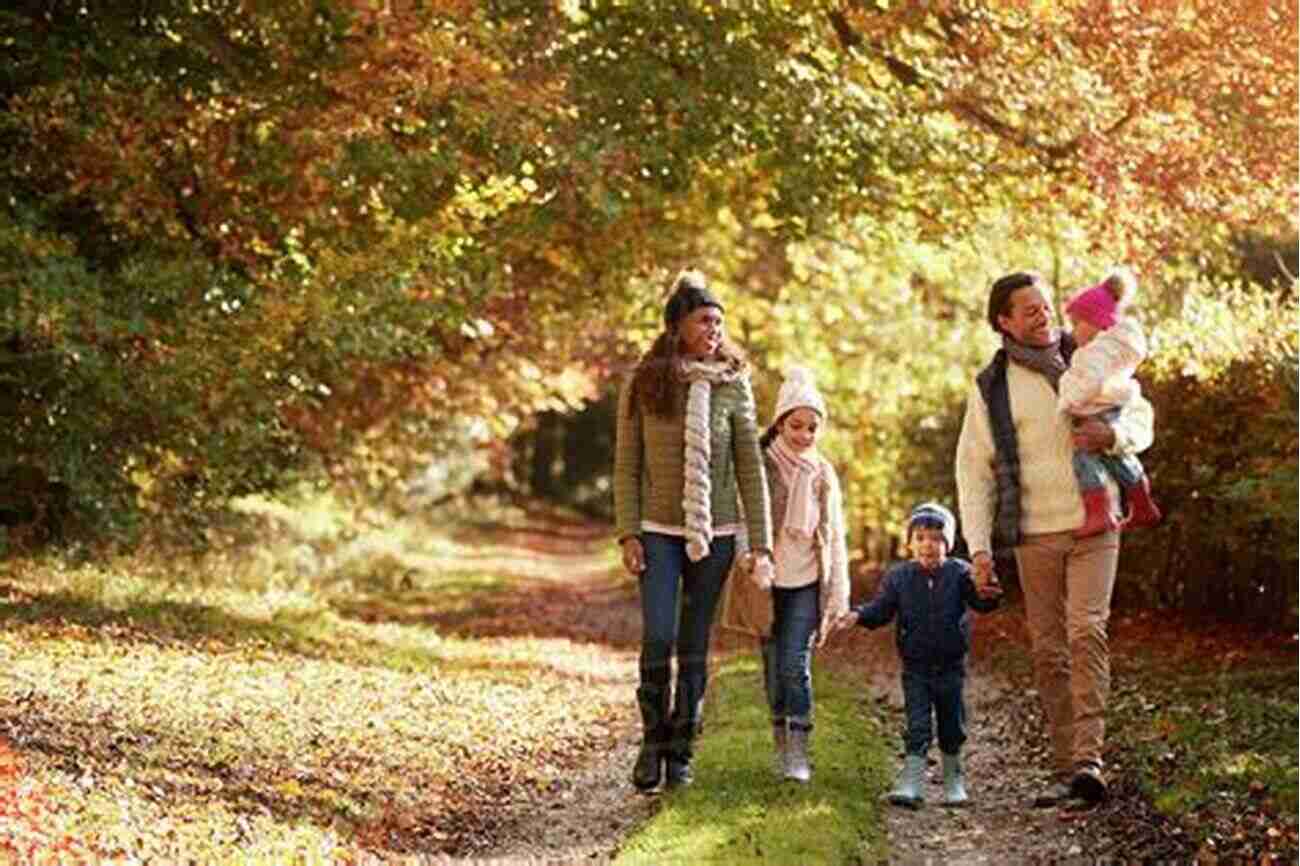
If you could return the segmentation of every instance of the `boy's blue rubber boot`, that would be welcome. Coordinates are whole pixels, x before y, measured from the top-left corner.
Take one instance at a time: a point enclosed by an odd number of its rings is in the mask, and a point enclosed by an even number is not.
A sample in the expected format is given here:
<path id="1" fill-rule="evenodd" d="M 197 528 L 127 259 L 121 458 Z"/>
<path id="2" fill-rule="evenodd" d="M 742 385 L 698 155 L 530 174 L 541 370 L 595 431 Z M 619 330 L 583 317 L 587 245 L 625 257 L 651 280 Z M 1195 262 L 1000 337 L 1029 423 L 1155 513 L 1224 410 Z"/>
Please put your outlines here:
<path id="1" fill-rule="evenodd" d="M 903 766 L 899 772 L 894 790 L 890 792 L 887 798 L 891 804 L 912 808 L 919 808 L 923 801 L 923 782 L 926 761 L 923 755 L 906 754 Z"/>
<path id="2" fill-rule="evenodd" d="M 783 775 L 785 779 L 805 783 L 811 780 L 811 768 L 807 751 L 810 729 L 792 725 L 789 731 L 788 736 Z"/>
<path id="3" fill-rule="evenodd" d="M 944 753 L 942 758 L 944 793 L 944 805 L 958 807 L 968 805 L 969 799 L 964 784 L 964 778 L 959 754 L 948 754 Z"/>

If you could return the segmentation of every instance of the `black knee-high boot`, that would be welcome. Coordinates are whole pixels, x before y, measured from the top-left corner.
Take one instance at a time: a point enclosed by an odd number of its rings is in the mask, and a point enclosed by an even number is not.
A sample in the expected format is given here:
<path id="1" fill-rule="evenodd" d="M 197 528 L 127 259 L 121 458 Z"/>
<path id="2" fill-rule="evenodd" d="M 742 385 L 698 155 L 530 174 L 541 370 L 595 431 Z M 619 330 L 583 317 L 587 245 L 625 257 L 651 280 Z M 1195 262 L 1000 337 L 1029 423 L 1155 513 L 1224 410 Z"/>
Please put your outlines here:
<path id="1" fill-rule="evenodd" d="M 642 685 L 636 693 L 641 714 L 643 735 L 641 745 L 633 771 L 633 784 L 639 790 L 648 791 L 658 787 L 662 778 L 662 765 L 667 753 L 671 731 L 668 709 L 668 692 L 666 688 L 652 685 Z"/>
<path id="2" fill-rule="evenodd" d="M 694 744 L 702 727 L 702 713 L 704 680 L 702 676 L 679 680 L 676 700 L 672 715 L 671 738 L 666 761 L 666 782 L 669 786 L 688 785 L 694 780 L 691 765 Z"/>

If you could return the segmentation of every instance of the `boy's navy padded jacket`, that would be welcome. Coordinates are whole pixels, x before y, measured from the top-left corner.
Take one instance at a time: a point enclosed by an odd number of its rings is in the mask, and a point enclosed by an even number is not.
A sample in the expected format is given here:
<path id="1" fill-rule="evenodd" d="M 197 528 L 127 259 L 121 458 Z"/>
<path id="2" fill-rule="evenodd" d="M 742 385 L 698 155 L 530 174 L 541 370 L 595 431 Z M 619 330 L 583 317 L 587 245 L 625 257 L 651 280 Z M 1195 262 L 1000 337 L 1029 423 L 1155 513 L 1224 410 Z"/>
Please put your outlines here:
<path id="1" fill-rule="evenodd" d="M 888 570 L 874 599 L 854 609 L 860 625 L 873 629 L 888 624 L 897 614 L 896 645 L 905 665 L 926 666 L 949 666 L 961 663 L 969 649 L 971 630 L 968 607 L 986 613 L 998 607 L 998 598 L 983 599 L 978 596 L 969 564 L 961 560 L 948 558 L 934 573 L 927 572 L 915 561 L 902 562 Z"/>

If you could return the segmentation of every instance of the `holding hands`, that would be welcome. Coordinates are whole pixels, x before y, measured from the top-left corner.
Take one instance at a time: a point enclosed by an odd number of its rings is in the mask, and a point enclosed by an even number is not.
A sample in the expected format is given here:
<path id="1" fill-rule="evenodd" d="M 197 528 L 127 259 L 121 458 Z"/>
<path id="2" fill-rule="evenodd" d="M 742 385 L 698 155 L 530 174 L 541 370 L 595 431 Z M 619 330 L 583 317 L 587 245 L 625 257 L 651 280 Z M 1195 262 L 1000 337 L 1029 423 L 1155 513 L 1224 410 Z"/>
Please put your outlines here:
<path id="1" fill-rule="evenodd" d="M 764 591 L 771 590 L 775 577 L 775 573 L 772 555 L 767 551 L 747 553 L 751 560 L 749 567 L 751 578 L 756 585 Z"/>
<path id="2" fill-rule="evenodd" d="M 982 551 L 973 555 L 972 564 L 977 594 L 982 598 L 996 598 L 1002 595 L 1003 591 L 997 579 L 992 556 L 986 551 Z"/>
<path id="3" fill-rule="evenodd" d="M 859 622 L 858 614 L 852 610 L 848 610 L 838 616 L 832 623 L 832 630 L 835 632 L 841 631 L 856 626 Z"/>

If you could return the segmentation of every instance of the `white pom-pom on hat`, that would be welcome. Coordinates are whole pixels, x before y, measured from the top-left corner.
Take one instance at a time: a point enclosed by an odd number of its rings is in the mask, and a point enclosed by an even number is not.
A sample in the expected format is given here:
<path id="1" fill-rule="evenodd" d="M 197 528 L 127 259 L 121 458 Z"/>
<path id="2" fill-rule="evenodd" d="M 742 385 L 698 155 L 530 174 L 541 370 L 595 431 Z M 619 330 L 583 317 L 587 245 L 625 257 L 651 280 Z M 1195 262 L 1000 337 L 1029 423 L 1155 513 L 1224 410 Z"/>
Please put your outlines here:
<path id="1" fill-rule="evenodd" d="M 1136 276 L 1131 269 L 1126 266 L 1114 266 L 1108 273 L 1102 283 L 1117 302 L 1130 302 L 1136 294 L 1137 288 Z"/>
<path id="2" fill-rule="evenodd" d="M 803 366 L 793 366 L 787 371 L 786 378 L 786 382 L 805 387 L 815 387 L 815 377 L 811 370 Z"/>
<path id="3" fill-rule="evenodd" d="M 692 267 L 686 267 L 681 270 L 673 281 L 670 294 L 675 293 L 684 287 L 689 287 L 705 291 L 709 287 L 706 277 L 699 269 Z"/>

